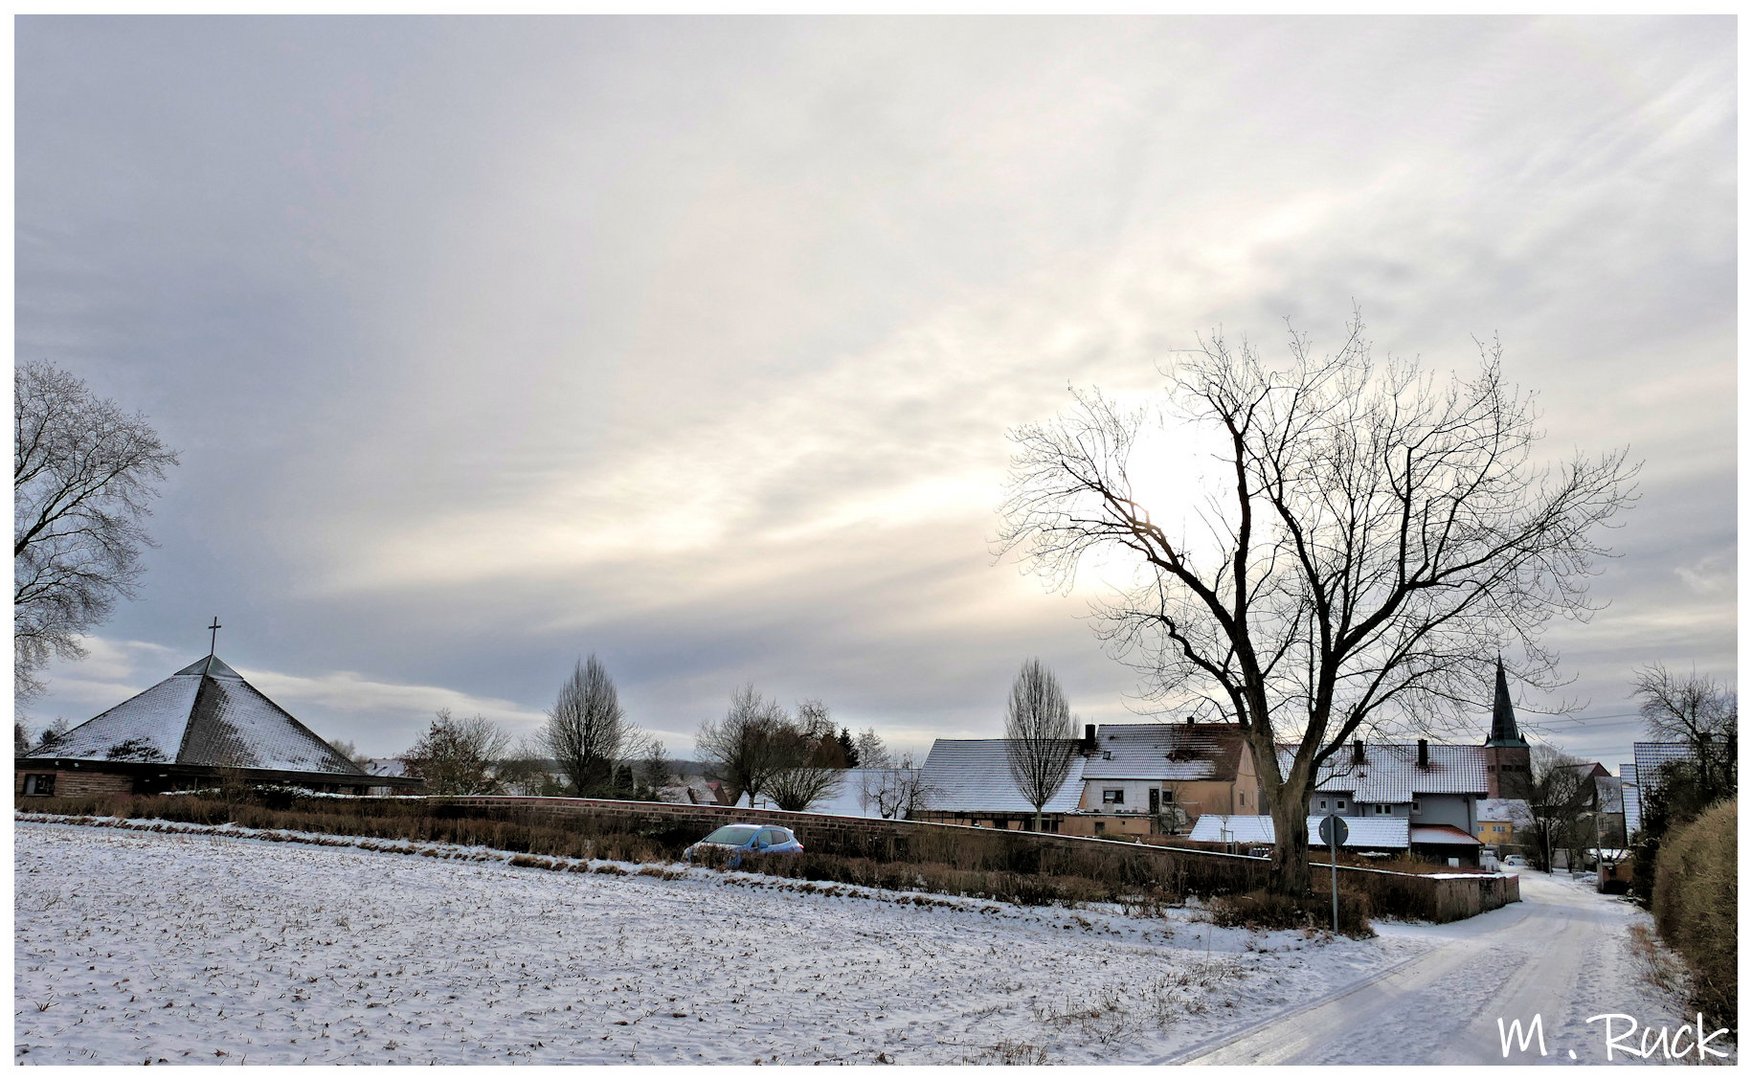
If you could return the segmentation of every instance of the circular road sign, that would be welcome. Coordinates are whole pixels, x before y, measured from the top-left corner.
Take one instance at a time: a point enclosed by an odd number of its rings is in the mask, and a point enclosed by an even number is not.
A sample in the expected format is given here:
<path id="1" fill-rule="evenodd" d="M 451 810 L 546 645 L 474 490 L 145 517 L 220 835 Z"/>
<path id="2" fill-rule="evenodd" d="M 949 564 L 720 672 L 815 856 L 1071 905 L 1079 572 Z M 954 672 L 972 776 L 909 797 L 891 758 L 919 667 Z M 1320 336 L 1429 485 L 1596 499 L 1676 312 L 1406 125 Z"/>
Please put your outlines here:
<path id="1" fill-rule="evenodd" d="M 1343 818 L 1335 814 L 1329 814 L 1321 820 L 1319 828 L 1319 836 L 1323 845 L 1330 847 L 1343 845 L 1348 840 L 1348 828 Z"/>

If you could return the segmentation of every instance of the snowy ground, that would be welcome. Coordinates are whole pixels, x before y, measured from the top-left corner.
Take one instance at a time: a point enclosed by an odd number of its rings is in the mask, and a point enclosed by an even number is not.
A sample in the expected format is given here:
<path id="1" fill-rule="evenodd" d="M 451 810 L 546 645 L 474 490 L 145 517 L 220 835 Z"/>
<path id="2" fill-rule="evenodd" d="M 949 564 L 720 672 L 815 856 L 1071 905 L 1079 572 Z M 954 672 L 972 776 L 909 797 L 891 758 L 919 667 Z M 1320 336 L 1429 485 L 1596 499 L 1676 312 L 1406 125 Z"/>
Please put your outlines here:
<path id="1" fill-rule="evenodd" d="M 1501 1061 L 1494 1042 L 1457 1058 L 1443 1056 L 1472 1038 L 1474 1011 L 1519 979 L 1528 1005 L 1539 999 L 1539 963 L 1478 986 L 1479 971 L 1449 961 L 1479 951 L 1470 939 L 1489 931 L 1505 949 L 1538 949 L 1544 925 L 1517 935 L 1545 899 L 1449 927 L 1392 926 L 1370 942 L 1213 929 L 1186 910 L 1151 919 L 1112 911 L 1035 908 L 816 885 L 817 892 L 753 875 L 592 864 L 588 874 L 512 866 L 481 850 L 418 844 L 426 856 L 205 834 L 165 834 L 21 821 L 15 825 L 15 1060 L 22 1063 L 495 1063 L 770 1063 L 1155 1062 L 1241 1049 L 1249 1060 Z M 1429 964 L 1415 1018 L 1371 1000 L 1341 1015 L 1380 1017 L 1382 1040 L 1273 1057 L 1286 1032 L 1307 1034 L 1328 1008 Z M 1580 993 L 1624 1009 L 1630 966 L 1607 964 Z M 1552 885 L 1558 894 L 1609 912 L 1604 934 L 1630 923 L 1607 899 Z M 1546 1016 L 1548 1037 L 1568 1017 Z"/>
<path id="2" fill-rule="evenodd" d="M 1427 948 L 1407 941 L 1324 941 L 1290 933 L 1258 935 L 1174 919 L 963 901 L 919 906 L 900 893 L 806 894 L 757 876 L 690 870 L 677 879 L 557 871 L 279 842 L 21 822 L 15 826 L 15 1060 L 30 1063 L 158 1062 L 273 1063 L 325 1062 L 956 1063 L 966 1061 L 1147 1062 L 1234 1025 L 1239 1013 L 1291 1005 Z"/>

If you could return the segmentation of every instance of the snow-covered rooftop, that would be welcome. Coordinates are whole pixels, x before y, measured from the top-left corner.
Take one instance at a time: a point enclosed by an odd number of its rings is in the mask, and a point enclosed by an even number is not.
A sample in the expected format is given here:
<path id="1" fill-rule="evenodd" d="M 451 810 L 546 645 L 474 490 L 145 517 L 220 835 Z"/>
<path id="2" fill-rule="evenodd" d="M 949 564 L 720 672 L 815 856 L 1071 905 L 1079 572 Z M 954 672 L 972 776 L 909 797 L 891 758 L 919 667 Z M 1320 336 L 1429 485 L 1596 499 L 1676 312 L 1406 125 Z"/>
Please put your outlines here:
<path id="1" fill-rule="evenodd" d="M 1031 813 L 1035 809 L 1023 796 L 1010 772 L 1004 739 L 949 740 L 937 739 L 922 768 L 924 781 L 932 790 L 929 806 L 933 810 L 959 812 Z M 1067 778 L 1042 809 L 1044 813 L 1073 813 L 1080 804 L 1086 758 L 1078 754 L 1073 756 Z"/>
<path id="2" fill-rule="evenodd" d="M 1246 844 L 1275 842 L 1275 830 L 1271 817 L 1267 815 L 1224 815 L 1206 814 L 1199 817 L 1188 838 L 1194 841 L 1222 842 L 1229 841 Z M 1348 832 L 1346 840 L 1339 846 L 1349 848 L 1409 848 L 1409 820 L 1394 816 L 1344 818 Z M 1310 816 L 1307 820 L 1311 842 L 1319 847 L 1318 833 L 1321 816 Z"/>
<path id="3" fill-rule="evenodd" d="M 1625 834 L 1627 838 L 1640 830 L 1640 814 L 1641 810 L 1640 791 L 1635 763 L 1623 763 L 1620 767 L 1621 791 L 1622 804 L 1625 817 Z"/>
<path id="4" fill-rule="evenodd" d="M 1525 800 L 1499 798 L 1480 800 L 1477 809 L 1477 820 L 1481 822 L 1508 822 L 1519 827 L 1529 826 L 1534 822 L 1529 803 Z"/>
<path id="5" fill-rule="evenodd" d="M 1415 794 L 1485 794 L 1488 790 L 1485 747 L 1432 744 L 1428 745 L 1429 767 L 1419 767 L 1417 744 L 1364 743 L 1363 761 L 1356 763 L 1352 748 L 1347 746 L 1330 756 L 1321 768 L 1315 789 L 1321 792 L 1350 793 L 1356 801 L 1368 803 L 1408 803 Z M 1295 755 L 1293 749 L 1279 748 L 1279 767 L 1287 773 Z"/>
<path id="6" fill-rule="evenodd" d="M 208 656 L 67 732 L 51 745 L 37 749 L 32 756 L 65 759 L 175 763 L 186 765 L 362 775 L 357 767 L 260 692 L 216 656 Z"/>
<path id="7" fill-rule="evenodd" d="M 1235 777 L 1244 745 L 1240 725 L 1229 724 L 1142 723 L 1101 725 L 1096 736 L 1097 753 L 1084 765 L 1084 779 L 1128 779 L 1184 781 L 1206 779 L 1229 780 Z"/>

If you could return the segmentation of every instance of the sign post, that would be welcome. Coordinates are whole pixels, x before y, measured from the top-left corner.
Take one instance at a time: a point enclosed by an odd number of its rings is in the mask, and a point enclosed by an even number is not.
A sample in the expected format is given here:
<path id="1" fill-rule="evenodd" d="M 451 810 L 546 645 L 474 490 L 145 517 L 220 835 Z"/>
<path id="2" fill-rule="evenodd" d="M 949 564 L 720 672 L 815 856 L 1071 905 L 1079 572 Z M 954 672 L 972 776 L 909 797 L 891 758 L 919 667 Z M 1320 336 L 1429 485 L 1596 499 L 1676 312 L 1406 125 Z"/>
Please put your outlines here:
<path id="1" fill-rule="evenodd" d="M 1331 881 L 1333 932 L 1337 934 L 1339 925 L 1338 916 L 1337 853 L 1338 847 L 1348 839 L 1348 827 L 1342 817 L 1335 814 L 1329 814 L 1320 821 L 1319 836 L 1329 847 L 1329 854 Z"/>

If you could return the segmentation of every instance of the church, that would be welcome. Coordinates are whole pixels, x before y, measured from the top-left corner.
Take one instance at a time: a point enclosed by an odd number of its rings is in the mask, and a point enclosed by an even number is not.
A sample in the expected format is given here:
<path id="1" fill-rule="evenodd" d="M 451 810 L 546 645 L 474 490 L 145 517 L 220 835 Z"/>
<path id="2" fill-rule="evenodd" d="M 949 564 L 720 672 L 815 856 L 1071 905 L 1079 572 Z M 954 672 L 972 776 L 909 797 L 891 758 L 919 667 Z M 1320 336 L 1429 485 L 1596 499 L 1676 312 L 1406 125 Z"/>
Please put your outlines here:
<path id="1" fill-rule="evenodd" d="M 32 797 L 138 794 L 210 786 L 228 776 L 253 784 L 279 784 L 326 792 L 361 795 L 384 790 L 418 790 L 419 781 L 368 775 L 210 652 L 152 687 L 16 757 L 15 806 L 27 806 Z"/>

